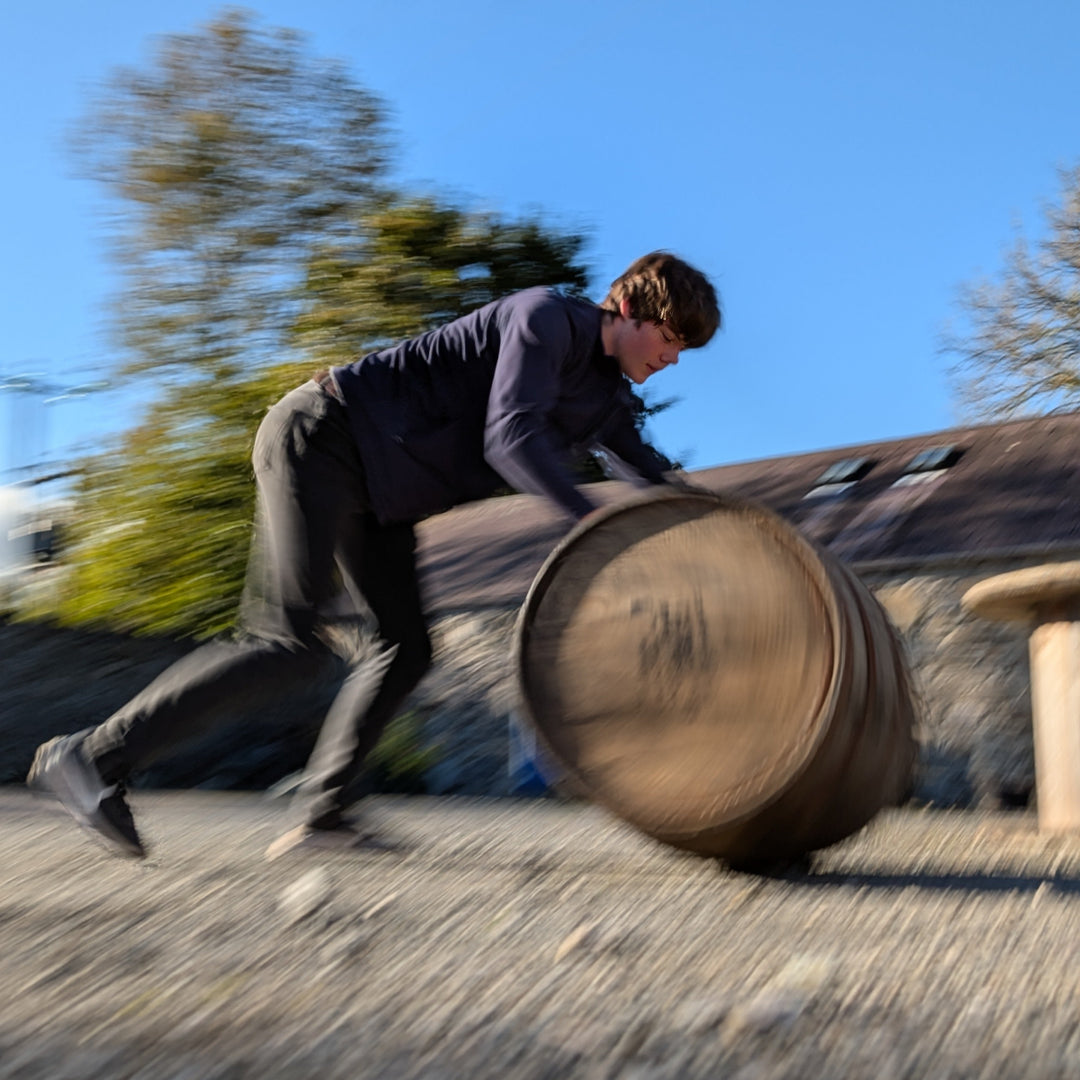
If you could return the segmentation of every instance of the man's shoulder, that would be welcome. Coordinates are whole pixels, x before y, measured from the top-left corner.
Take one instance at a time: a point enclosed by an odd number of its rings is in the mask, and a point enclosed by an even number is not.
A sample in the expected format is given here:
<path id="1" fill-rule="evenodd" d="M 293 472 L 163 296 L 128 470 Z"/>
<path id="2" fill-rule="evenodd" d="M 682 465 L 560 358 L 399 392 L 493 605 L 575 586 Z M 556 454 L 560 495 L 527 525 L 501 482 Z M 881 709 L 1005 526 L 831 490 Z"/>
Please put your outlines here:
<path id="1" fill-rule="evenodd" d="M 489 306 L 511 310 L 535 310 L 550 309 L 564 311 L 598 311 L 597 306 L 585 299 L 557 287 L 547 286 L 536 286 L 510 293 L 496 300 Z"/>
<path id="2" fill-rule="evenodd" d="M 493 305 L 505 320 L 533 323 L 552 319 L 569 322 L 573 326 L 589 327 L 599 323 L 601 312 L 596 305 L 585 299 L 554 287 L 538 286 L 512 293 L 496 301 Z"/>

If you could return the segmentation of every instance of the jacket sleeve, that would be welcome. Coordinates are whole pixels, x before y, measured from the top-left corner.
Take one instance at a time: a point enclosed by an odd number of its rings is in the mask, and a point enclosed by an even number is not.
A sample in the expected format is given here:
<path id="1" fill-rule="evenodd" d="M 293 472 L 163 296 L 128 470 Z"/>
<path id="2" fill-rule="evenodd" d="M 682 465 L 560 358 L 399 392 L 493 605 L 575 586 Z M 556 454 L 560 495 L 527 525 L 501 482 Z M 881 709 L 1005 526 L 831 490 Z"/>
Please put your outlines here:
<path id="1" fill-rule="evenodd" d="M 639 483 L 654 484 L 666 484 L 665 471 L 673 467 L 644 441 L 634 423 L 629 392 L 620 395 L 620 404 L 595 440 L 610 458 L 614 457 L 618 461 L 610 462 L 611 470 L 617 478 Z M 619 469 L 619 462 L 628 468 Z"/>
<path id="2" fill-rule="evenodd" d="M 489 398 L 485 425 L 484 454 L 487 461 L 513 488 L 527 493 L 544 495 L 556 502 L 573 518 L 582 518 L 595 507 L 574 485 L 561 444 L 549 418 L 558 398 L 562 368 L 572 353 L 571 323 L 557 303 L 542 303 L 524 310 L 514 311 L 502 331 L 500 348 Z"/>

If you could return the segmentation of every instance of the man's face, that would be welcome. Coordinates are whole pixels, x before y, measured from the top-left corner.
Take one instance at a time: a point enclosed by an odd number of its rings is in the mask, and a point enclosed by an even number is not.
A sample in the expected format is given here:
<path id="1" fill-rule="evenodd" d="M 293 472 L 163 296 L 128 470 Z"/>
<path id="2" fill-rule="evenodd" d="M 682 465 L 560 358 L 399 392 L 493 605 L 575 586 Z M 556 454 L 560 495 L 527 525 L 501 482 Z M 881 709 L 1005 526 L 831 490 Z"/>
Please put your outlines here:
<path id="1" fill-rule="evenodd" d="M 623 318 L 619 324 L 614 354 L 623 373 L 635 384 L 641 385 L 654 373 L 678 362 L 683 343 L 666 323 L 658 325 L 647 320 L 637 321 L 632 318 L 628 301 L 624 299 L 619 307 Z"/>

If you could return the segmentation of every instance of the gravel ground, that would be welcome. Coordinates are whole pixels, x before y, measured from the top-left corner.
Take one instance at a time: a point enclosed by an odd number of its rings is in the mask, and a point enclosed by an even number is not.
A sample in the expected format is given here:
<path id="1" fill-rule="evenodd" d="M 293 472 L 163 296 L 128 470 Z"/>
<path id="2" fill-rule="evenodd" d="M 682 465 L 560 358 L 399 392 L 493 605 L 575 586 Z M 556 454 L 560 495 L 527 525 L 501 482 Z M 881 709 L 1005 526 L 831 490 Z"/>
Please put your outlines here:
<path id="1" fill-rule="evenodd" d="M 1080 840 L 1038 836 L 1031 815 L 894 811 L 851 840 L 816 857 L 809 872 L 757 878 L 658 845 L 592 807 L 548 801 L 381 798 L 372 802 L 371 819 L 407 845 L 403 852 L 295 856 L 266 864 L 261 852 L 289 823 L 287 807 L 255 795 L 136 793 L 136 809 L 154 853 L 146 863 L 127 862 L 100 851 L 50 806 L 15 788 L 0 791 L 0 1078 L 67 1080 L 246 1080 L 250 1078 L 624 1078 L 994 1078 L 1080 1077 Z"/>

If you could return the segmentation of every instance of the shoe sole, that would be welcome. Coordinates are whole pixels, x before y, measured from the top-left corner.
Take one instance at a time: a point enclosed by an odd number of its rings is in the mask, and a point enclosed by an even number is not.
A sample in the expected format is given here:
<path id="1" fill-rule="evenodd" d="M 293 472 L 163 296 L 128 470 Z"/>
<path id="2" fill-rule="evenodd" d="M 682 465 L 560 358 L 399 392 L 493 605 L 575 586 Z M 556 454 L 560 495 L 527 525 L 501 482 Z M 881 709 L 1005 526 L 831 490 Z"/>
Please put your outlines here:
<path id="1" fill-rule="evenodd" d="M 116 831 L 107 820 L 88 808 L 98 796 L 79 782 L 72 783 L 72 770 L 67 767 L 61 747 L 68 737 L 60 736 L 49 741 L 38 748 L 27 776 L 26 784 L 36 795 L 53 797 L 85 832 L 112 852 L 135 858 L 144 858 L 147 851 L 140 845 L 133 845 L 129 839 Z"/>
<path id="2" fill-rule="evenodd" d="M 268 862 L 287 855 L 313 852 L 350 855 L 366 851 L 390 853 L 401 853 L 408 850 L 407 845 L 369 834 L 342 837 L 330 830 L 310 831 L 301 826 L 282 835 L 266 849 L 265 857 Z"/>

